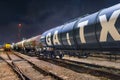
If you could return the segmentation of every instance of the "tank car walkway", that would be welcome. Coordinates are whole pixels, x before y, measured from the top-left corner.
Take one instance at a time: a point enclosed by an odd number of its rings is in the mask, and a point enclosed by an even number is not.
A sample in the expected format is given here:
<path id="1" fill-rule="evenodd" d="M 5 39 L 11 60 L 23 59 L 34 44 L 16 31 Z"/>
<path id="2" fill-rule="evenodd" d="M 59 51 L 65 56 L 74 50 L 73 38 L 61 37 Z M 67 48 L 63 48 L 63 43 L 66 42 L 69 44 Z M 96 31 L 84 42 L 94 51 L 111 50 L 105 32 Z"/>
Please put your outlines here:
<path id="1" fill-rule="evenodd" d="M 106 60 L 102 60 L 94 59 L 90 58 L 92 59 L 88 58 L 79 58 L 66 56 L 63 58 L 66 59 L 80 62 L 92 64 L 99 65 L 107 67 L 110 67 L 120 69 L 120 62 L 114 62 Z"/>

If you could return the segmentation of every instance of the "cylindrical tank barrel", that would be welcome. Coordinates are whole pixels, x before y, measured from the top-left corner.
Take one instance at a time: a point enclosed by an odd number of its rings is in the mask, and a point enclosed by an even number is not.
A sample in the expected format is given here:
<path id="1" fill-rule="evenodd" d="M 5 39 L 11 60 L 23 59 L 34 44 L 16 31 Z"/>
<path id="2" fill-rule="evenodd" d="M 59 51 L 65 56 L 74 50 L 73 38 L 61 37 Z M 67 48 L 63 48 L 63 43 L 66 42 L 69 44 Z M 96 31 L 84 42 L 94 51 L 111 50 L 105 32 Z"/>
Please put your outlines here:
<path id="1" fill-rule="evenodd" d="M 96 50 L 113 51 L 115 50 L 119 51 L 120 49 L 120 44 L 119 46 L 120 40 L 120 4 L 118 4 L 109 8 L 104 9 L 90 15 L 89 15 L 82 17 L 81 17 L 57 27 L 47 31 L 46 32 L 42 34 L 41 42 L 47 47 L 52 47 L 56 49 L 65 50 Z"/>

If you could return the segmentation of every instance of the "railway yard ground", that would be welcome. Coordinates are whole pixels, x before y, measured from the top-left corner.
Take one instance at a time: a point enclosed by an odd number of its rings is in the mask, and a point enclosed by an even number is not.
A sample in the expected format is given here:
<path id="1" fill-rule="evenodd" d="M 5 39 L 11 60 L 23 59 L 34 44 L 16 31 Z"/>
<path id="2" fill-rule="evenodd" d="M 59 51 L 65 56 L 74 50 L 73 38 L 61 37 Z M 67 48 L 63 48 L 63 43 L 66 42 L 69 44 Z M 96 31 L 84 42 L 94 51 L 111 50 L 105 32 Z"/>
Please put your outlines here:
<path id="1" fill-rule="evenodd" d="M 79 58 L 66 56 L 62 59 L 47 59 L 36 56 L 34 56 L 34 57 L 23 54 L 17 52 L 11 51 L 12 52 L 7 52 L 1 51 L 0 54 L 0 80 L 119 80 L 120 78 L 120 64 L 119 60 L 117 61 L 111 61 L 104 59 L 103 61 L 102 58 L 91 57 L 85 58 Z"/>
<path id="2" fill-rule="evenodd" d="M 21 80 L 19 78 L 15 73 L 7 64 L 6 62 L 5 64 L 5 62 L 1 60 L 0 63 L 0 80 L 11 80 L 9 79 L 17 80 Z"/>
<path id="3" fill-rule="evenodd" d="M 66 56 L 65 55 L 64 59 L 75 61 L 85 63 L 98 65 L 108 67 L 119 69 L 120 69 L 120 60 L 114 61 L 116 60 L 110 61 L 109 59 L 99 58 L 93 57 L 83 58 L 79 58 Z"/>

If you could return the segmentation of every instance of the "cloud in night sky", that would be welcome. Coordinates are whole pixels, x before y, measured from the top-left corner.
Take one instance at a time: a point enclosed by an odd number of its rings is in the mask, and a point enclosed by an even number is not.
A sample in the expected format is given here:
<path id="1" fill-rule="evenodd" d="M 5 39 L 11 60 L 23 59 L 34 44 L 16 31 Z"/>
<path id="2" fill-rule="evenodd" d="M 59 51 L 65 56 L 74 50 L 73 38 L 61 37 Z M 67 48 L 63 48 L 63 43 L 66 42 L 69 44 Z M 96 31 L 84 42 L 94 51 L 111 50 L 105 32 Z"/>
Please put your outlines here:
<path id="1" fill-rule="evenodd" d="M 20 22 L 22 25 L 21 36 L 25 38 L 29 38 L 33 36 L 35 36 L 41 34 L 45 31 L 51 28 L 56 27 L 63 24 L 68 21 L 75 18 L 79 17 L 86 14 L 90 14 L 98 11 L 101 9 L 112 6 L 119 3 L 119 0 L 2 0 L 0 2 L 0 44 L 7 42 L 14 42 L 18 41 L 18 36 L 17 38 L 18 33 L 18 29 L 17 27 Z"/>

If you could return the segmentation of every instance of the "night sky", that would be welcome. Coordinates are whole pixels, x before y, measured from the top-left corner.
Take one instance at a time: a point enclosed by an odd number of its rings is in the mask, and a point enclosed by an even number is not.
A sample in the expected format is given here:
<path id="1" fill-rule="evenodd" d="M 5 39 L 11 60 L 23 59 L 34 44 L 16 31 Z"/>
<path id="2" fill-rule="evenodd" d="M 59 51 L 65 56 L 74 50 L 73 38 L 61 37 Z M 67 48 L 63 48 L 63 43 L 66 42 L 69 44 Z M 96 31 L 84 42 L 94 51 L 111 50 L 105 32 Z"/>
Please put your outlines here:
<path id="1" fill-rule="evenodd" d="M 21 37 L 28 38 L 41 34 L 47 30 L 51 28 L 56 27 L 63 24 L 68 21 L 70 21 L 70 20 L 81 16 L 86 14 L 90 14 L 96 12 L 101 9 L 109 7 L 119 3 L 120 1 L 120 0 L 0 0 L 0 44 L 6 43 L 7 42 L 11 43 L 13 42 L 17 42 L 18 40 L 18 24 L 21 23 L 22 25 L 21 33 Z"/>

